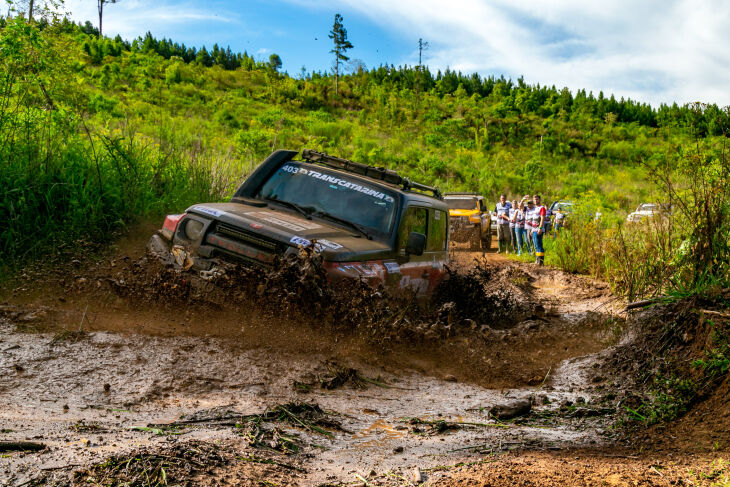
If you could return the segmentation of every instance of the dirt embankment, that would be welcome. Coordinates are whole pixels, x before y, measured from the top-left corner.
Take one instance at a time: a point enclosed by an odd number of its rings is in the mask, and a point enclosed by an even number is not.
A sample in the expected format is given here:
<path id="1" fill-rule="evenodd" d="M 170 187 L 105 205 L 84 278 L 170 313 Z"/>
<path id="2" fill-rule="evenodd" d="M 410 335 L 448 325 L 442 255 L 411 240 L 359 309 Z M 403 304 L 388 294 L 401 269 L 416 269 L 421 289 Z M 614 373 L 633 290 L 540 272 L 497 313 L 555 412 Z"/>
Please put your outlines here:
<path id="1" fill-rule="evenodd" d="M 658 456 L 617 445 L 613 427 L 620 400 L 614 391 L 611 358 L 625 328 L 618 303 L 601 283 L 555 271 L 464 252 L 455 256 L 459 274 L 430 307 L 353 287 L 345 302 L 321 289 L 314 273 L 303 284 L 282 270 L 285 279 L 261 281 L 261 276 L 243 274 L 203 299 L 185 278 L 150 266 L 143 260 L 142 241 L 131 239 L 110 257 L 93 263 L 71 262 L 42 282 L 31 275 L 5 290 L 0 315 L 0 424 L 0 445 L 37 442 L 42 451 L 9 451 L 0 460 L 0 485 L 161 483 L 199 485 L 413 485 L 422 481 L 434 485 L 639 485 L 681 484 L 725 476 L 722 451 L 689 458 L 665 451 Z M 371 335 L 381 329 L 389 340 Z"/>

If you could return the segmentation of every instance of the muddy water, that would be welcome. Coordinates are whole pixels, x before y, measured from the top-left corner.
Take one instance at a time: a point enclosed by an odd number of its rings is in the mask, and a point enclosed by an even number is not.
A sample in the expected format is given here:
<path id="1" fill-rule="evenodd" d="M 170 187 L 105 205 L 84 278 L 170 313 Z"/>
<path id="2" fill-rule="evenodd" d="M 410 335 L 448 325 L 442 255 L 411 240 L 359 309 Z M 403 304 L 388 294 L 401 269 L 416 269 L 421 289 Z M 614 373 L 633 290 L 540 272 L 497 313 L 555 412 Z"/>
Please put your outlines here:
<path id="1" fill-rule="evenodd" d="M 392 482 L 388 472 L 407 476 L 415 466 L 432 478 L 439 478 L 439 466 L 482 459 L 484 455 L 519 448 L 551 449 L 598 445 L 607 440 L 602 434 L 604 418 L 570 419 L 551 415 L 563 404 L 592 399 L 593 391 L 587 377 L 595 354 L 610 344 L 611 333 L 604 323 L 610 312 L 611 297 L 587 282 L 549 270 L 521 266 L 533 281 L 535 296 L 546 310 L 544 314 L 524 321 L 507 330 L 491 330 L 482 335 L 450 337 L 439 343 L 398 345 L 384 352 L 347 336 L 302 328 L 285 320 L 263 321 L 243 312 L 203 316 L 193 310 L 137 309 L 112 297 L 84 303 L 83 297 L 48 295 L 24 300 L 0 321 L 0 440 L 30 440 L 44 443 L 48 448 L 39 454 L 14 453 L 0 460 L 0 482 L 15 486 L 42 476 L 62 477 L 77 467 L 100 462 L 111 455 L 193 439 L 224 442 L 243 451 L 251 448 L 235 427 L 203 423 L 186 426 L 171 433 L 135 429 L 201 414 L 260 413 L 278 404 L 301 401 L 315 403 L 331 413 L 342 426 L 331 437 L 291 426 L 284 427 L 305 445 L 301 454 L 281 458 L 306 470 L 298 476 L 301 485 L 354 481 L 356 473 L 381 485 Z M 356 369 L 364 376 L 378 379 L 363 389 L 348 384 L 332 391 L 314 387 L 307 393 L 297 392 L 293 383 L 321 369 L 332 357 Z M 533 414 L 518 421 L 497 422 L 487 412 L 493 406 L 533 398 Z M 439 432 L 418 422 L 446 421 L 452 428 Z M 80 324 L 86 333 L 73 333 Z"/>
<path id="2" fill-rule="evenodd" d="M 532 396 L 535 389 L 492 390 L 470 385 L 444 381 L 405 370 L 396 376 L 360 363 L 351 363 L 368 376 L 379 377 L 388 387 L 371 386 L 366 389 L 343 388 L 331 391 L 317 389 L 305 394 L 295 392 L 292 383 L 324 362 L 327 356 L 283 354 L 273 350 L 239 350 L 222 339 L 164 338 L 94 332 L 75 342 L 54 342 L 53 334 L 19 334 L 7 323 L 0 328 L 2 336 L 0 366 L 7 373 L 0 382 L 4 407 L 0 414 L 6 440 L 33 439 L 49 446 L 43 454 L 14 455 L 0 463 L 0 471 L 10 483 L 21 483 L 51 468 L 100 462 L 110 454 L 129 451 L 137 447 L 193 438 L 211 440 L 231 439 L 243 442 L 232 427 L 190 426 L 179 435 L 169 436 L 131 429 L 154 423 L 167 423 L 202 411 L 219 410 L 249 414 L 263 411 L 274 405 L 295 401 L 314 402 L 335 413 L 344 430 L 331 438 L 294 429 L 305 441 L 317 444 L 315 460 L 306 462 L 309 472 L 302 482 L 316 484 L 334 476 L 339 480 L 353 479 L 355 473 L 382 472 L 419 466 L 425 468 L 462 461 L 474 456 L 467 447 L 479 445 L 481 450 L 497 451 L 527 445 L 548 448 L 594 444 L 601 440 L 596 427 L 584 427 L 499 424 L 489 418 L 486 409 L 496 404 Z M 483 423 L 488 426 L 463 426 L 455 431 L 439 434 L 414 434 L 407 420 L 414 417 L 424 420 Z M 557 387 L 545 394 L 554 405 L 568 398 L 574 402 L 579 390 L 571 383 L 573 392 Z"/>

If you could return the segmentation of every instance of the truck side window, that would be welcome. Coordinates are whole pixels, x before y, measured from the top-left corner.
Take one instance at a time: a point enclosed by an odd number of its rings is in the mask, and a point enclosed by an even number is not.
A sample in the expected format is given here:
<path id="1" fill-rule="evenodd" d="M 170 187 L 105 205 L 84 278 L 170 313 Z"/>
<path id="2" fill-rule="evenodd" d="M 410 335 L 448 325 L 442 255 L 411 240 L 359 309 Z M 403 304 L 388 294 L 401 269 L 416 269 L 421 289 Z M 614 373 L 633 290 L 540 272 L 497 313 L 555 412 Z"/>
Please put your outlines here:
<path id="1" fill-rule="evenodd" d="M 486 210 L 485 204 L 483 199 L 480 199 L 479 202 L 479 211 L 481 212 L 485 212 Z"/>
<path id="2" fill-rule="evenodd" d="M 440 210 L 431 210 L 431 219 L 428 227 L 429 233 L 427 237 L 427 251 L 442 251 L 446 250 L 446 245 L 447 241 L 446 236 L 448 214 Z"/>
<path id="3" fill-rule="evenodd" d="M 428 210 L 425 208 L 413 207 L 409 207 L 403 217 L 401 224 L 399 235 L 399 249 L 405 249 L 408 238 L 411 232 L 416 232 L 421 233 L 427 236 L 427 247 L 428 245 L 428 235 L 427 231 L 428 227 Z"/>

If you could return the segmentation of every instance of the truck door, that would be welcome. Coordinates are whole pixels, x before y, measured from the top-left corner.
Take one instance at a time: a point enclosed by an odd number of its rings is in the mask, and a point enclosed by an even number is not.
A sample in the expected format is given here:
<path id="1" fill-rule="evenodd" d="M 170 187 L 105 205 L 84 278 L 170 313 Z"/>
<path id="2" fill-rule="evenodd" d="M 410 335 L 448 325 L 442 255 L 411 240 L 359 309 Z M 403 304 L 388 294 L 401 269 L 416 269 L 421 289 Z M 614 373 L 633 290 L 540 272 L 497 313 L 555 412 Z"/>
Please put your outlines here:
<path id="1" fill-rule="evenodd" d="M 448 231 L 449 217 L 448 212 L 431 208 L 429 211 L 428 229 L 426 251 L 424 254 L 429 256 L 430 269 L 428 272 L 428 287 L 427 292 L 433 291 L 443 278 L 446 271 L 445 267 L 448 263 Z"/>
<path id="2" fill-rule="evenodd" d="M 487 211 L 486 205 L 484 200 L 481 196 L 479 199 L 479 208 L 481 224 L 480 232 L 480 236 L 483 240 L 489 231 L 490 233 L 490 225 L 491 221 L 489 213 Z"/>
<path id="3" fill-rule="evenodd" d="M 448 253 L 447 244 L 448 214 L 443 211 L 424 207 L 412 206 L 407 208 L 399 230 L 399 253 L 402 259 L 408 260 L 399 266 L 402 277 L 400 287 L 410 287 L 421 293 L 432 291 L 442 277 Z M 406 255 L 405 250 L 408 237 L 412 231 L 426 235 L 426 245 L 424 253 L 420 256 L 412 255 Z"/>
<path id="4" fill-rule="evenodd" d="M 426 251 L 420 256 L 406 254 L 405 250 L 408 238 L 411 232 L 421 233 L 427 237 L 426 250 L 428 247 L 428 208 L 415 206 L 411 206 L 406 209 L 402 219 L 398 237 L 398 252 L 403 262 L 400 266 L 400 272 L 402 276 L 400 283 L 400 287 L 409 287 L 420 293 L 426 292 L 430 275 L 430 265 L 428 253 Z"/>

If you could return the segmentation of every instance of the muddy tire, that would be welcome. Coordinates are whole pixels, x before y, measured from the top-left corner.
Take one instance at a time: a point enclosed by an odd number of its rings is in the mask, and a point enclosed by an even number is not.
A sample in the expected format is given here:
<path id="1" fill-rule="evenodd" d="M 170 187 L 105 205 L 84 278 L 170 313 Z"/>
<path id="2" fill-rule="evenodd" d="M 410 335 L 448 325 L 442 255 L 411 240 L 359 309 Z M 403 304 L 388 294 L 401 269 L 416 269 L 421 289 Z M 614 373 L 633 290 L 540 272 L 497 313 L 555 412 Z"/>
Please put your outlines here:
<path id="1" fill-rule="evenodd" d="M 147 250 L 150 255 L 158 260 L 162 265 L 171 265 L 175 262 L 170 251 L 170 244 L 157 234 L 156 234 L 152 236 L 147 245 Z"/>

